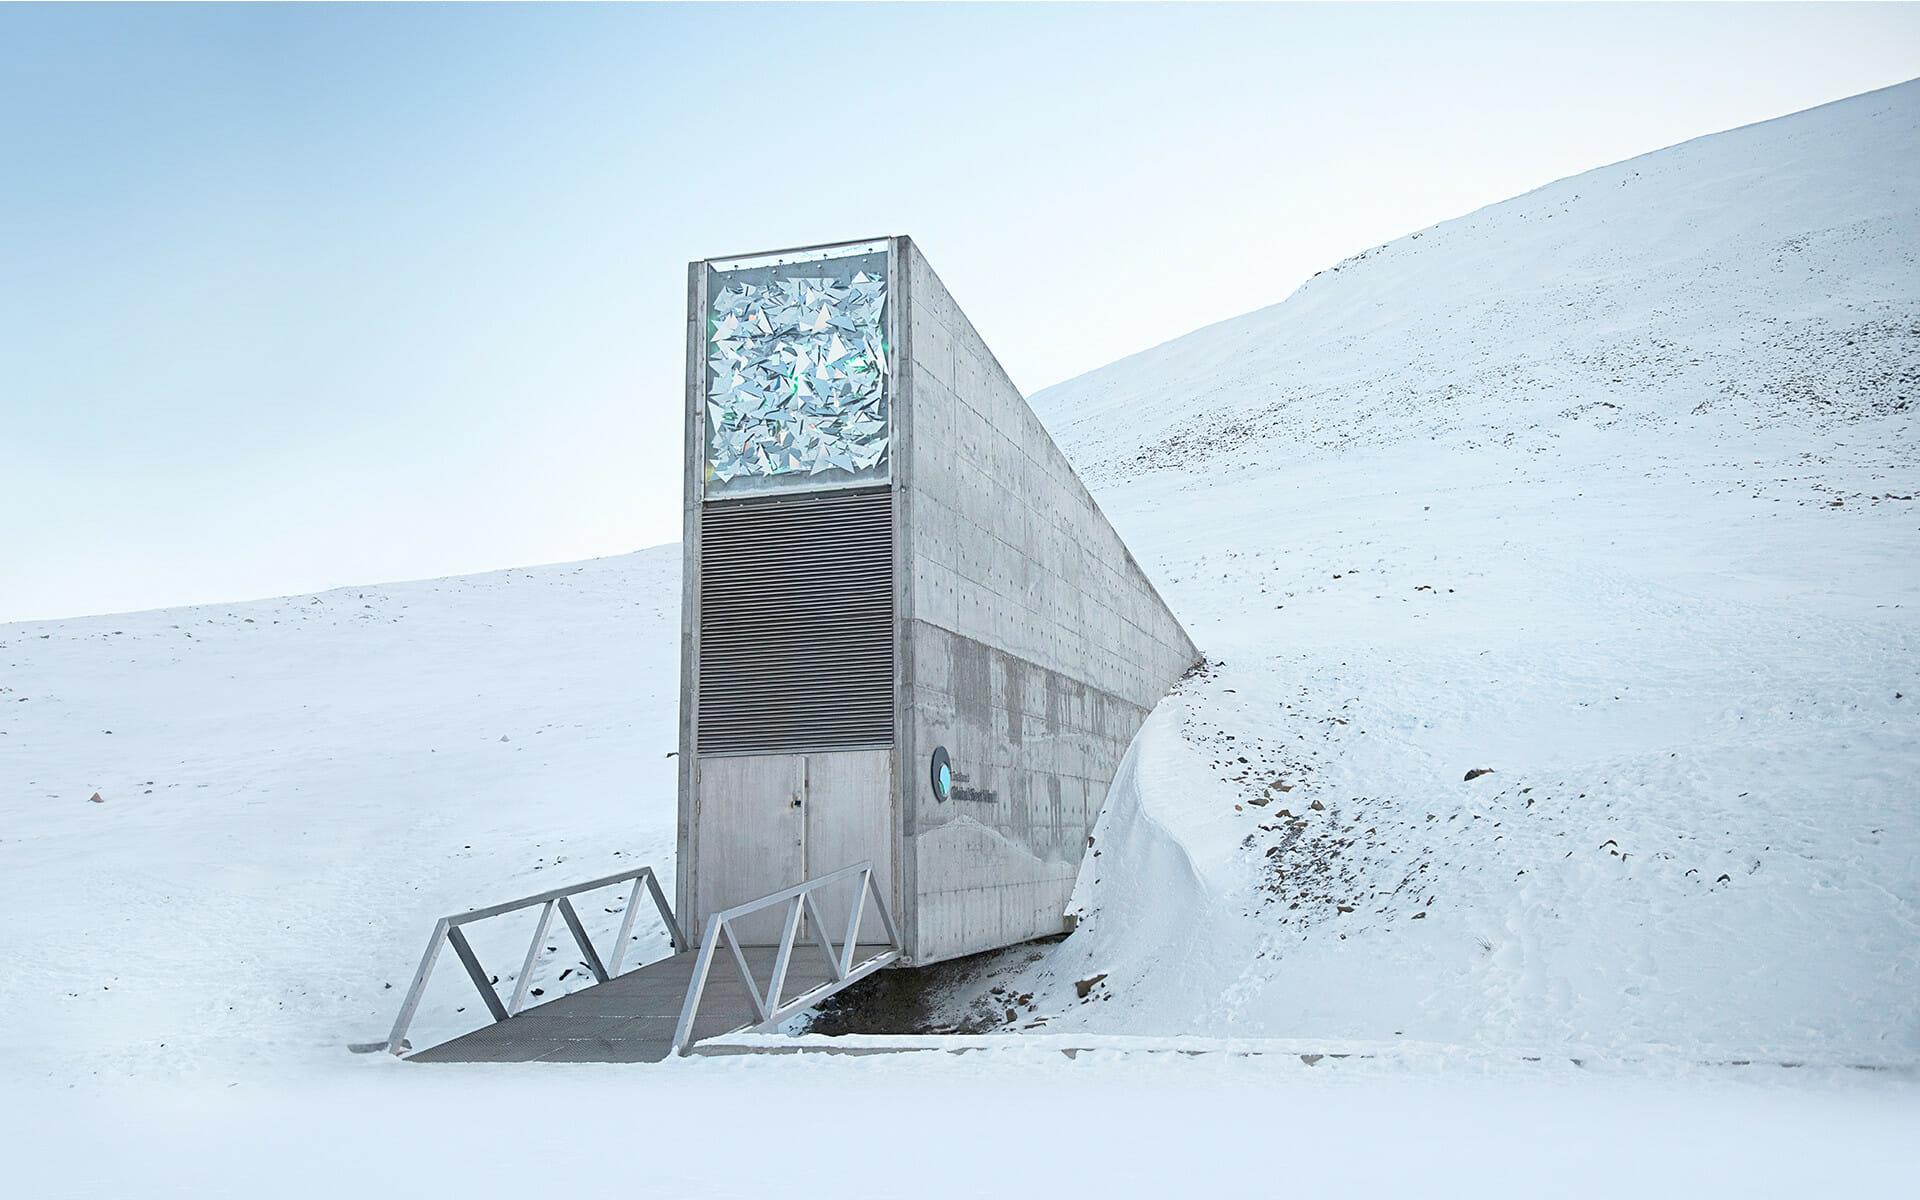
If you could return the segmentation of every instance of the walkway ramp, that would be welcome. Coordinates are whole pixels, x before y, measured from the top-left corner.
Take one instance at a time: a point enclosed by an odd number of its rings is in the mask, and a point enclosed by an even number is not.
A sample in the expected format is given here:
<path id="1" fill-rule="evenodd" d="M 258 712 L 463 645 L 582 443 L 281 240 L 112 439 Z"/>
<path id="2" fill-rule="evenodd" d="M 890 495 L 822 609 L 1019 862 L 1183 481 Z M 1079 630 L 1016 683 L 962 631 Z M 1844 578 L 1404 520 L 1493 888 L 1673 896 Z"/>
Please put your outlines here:
<path id="1" fill-rule="evenodd" d="M 684 938 L 649 869 L 594 881 L 445 918 L 438 922 L 387 1045 L 395 1053 L 406 1052 L 405 1036 L 443 942 L 453 948 L 495 1019 L 492 1024 L 406 1057 L 419 1062 L 654 1062 L 689 1050 L 704 1039 L 751 1029 L 769 1031 L 856 981 L 901 959 L 899 934 L 872 880 L 872 863 L 861 863 L 712 915 L 698 949 L 682 950 Z M 571 906 L 571 895 L 631 878 L 634 882 L 620 936 L 623 945 L 644 886 L 651 893 L 678 952 L 626 973 L 606 970 Z M 545 906 L 513 997 L 504 1003 L 461 930 L 469 923 L 536 905 Z M 592 986 L 521 1011 L 531 967 L 555 910 L 561 913 L 598 982 Z M 779 939 L 772 945 L 741 945 L 735 922 L 763 913 L 781 918 Z M 844 926 L 823 920 L 818 896 L 835 885 L 857 888 Z M 877 917 L 889 940 L 878 944 L 853 941 L 867 915 Z"/>
<path id="2" fill-rule="evenodd" d="M 676 954 L 600 984 L 552 1001 L 408 1057 L 417 1062 L 657 1062 L 673 1054 L 675 1033 L 700 956 L 692 952 Z M 737 969 L 726 968 L 711 974 L 692 1029 L 692 1043 L 760 1025 L 761 1017 Z M 789 967 L 786 990 L 790 993 L 809 991 L 835 982 L 820 955 L 801 953 Z M 779 947 L 754 946 L 742 948 L 754 978 L 770 979 Z M 891 948 L 883 944 L 862 944 L 856 948 L 856 962 L 863 963 L 885 954 Z"/>

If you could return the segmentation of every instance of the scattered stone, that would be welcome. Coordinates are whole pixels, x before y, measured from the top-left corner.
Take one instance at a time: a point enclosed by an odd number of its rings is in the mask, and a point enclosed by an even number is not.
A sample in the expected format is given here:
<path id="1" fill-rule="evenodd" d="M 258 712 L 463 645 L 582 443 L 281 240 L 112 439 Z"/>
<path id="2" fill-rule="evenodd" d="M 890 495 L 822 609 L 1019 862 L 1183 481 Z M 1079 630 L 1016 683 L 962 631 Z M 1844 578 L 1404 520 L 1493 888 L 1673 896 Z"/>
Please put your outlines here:
<path id="1" fill-rule="evenodd" d="M 1076 981 L 1075 986 L 1077 997 L 1083 1000 L 1087 998 L 1095 986 L 1099 984 L 1108 977 L 1108 973 L 1103 972 L 1085 980 Z"/>
<path id="2" fill-rule="evenodd" d="M 1271 798 L 1266 796 L 1256 796 L 1247 798 L 1246 803 L 1256 806 L 1266 806 L 1271 802 Z"/>
<path id="3" fill-rule="evenodd" d="M 1412 918 L 1415 920 L 1424 919 L 1427 915 L 1426 911 L 1423 910 L 1414 914 Z"/>
<path id="4" fill-rule="evenodd" d="M 1493 773 L 1493 769 L 1489 768 L 1474 768 L 1465 773 L 1464 781 L 1471 781 L 1481 776 Z"/>
<path id="5" fill-rule="evenodd" d="M 89 797 L 89 803 L 101 804 L 105 802 L 100 792 L 97 791 Z"/>
<path id="6" fill-rule="evenodd" d="M 1325 807 L 1321 800 L 1315 799 L 1309 806 L 1312 811 L 1324 811 Z"/>

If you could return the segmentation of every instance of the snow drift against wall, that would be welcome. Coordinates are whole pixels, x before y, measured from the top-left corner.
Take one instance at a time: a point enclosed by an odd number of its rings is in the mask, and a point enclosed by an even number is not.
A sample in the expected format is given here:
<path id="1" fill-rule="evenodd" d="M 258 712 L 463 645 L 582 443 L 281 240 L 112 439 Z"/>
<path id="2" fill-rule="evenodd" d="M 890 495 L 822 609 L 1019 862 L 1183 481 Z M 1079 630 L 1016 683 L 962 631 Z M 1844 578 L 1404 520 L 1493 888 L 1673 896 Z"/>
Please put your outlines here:
<path id="1" fill-rule="evenodd" d="M 1025 1029 L 1418 1039 L 1530 1051 L 1912 1063 L 1920 1043 L 1920 667 L 1914 618 L 1920 599 L 1920 439 L 1920 85 L 1910 84 L 1598 169 L 1361 254 L 1317 276 L 1282 304 L 1198 332 L 1037 395 L 1034 401 L 1216 667 L 1171 698 L 1136 748 L 1139 797 L 1121 793 L 1081 885 L 1086 924 L 1037 963 L 1007 964 L 949 996 L 949 1012 Z"/>

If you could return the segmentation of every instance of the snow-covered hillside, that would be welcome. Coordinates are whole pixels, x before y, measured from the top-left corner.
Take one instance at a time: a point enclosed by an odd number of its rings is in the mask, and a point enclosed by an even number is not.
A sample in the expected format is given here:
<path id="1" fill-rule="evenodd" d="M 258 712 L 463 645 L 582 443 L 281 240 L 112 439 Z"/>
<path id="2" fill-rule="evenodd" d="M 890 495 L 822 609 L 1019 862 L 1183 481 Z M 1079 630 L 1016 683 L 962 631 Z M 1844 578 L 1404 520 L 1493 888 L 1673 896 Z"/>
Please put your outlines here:
<path id="1" fill-rule="evenodd" d="M 1317 276 L 1280 305 L 1201 331 L 1035 396 L 1034 402 L 1217 668 L 1165 706 L 1141 741 L 1083 888 L 1089 922 L 1046 956 L 956 995 L 1004 1021 L 1011 994 L 1020 1028 L 1429 1040 L 1540 1051 L 1910 1063 L 1920 1058 L 1920 346 L 1920 85 L 1910 84 L 1596 170 L 1365 253 Z M 1105 974 L 1084 1000 L 1073 984 Z"/>
<path id="2" fill-rule="evenodd" d="M 186 1076 L 229 1072 L 237 1061 L 334 1059 L 352 1042 L 381 1039 L 436 916 L 647 863 L 660 867 L 671 888 L 679 567 L 677 546 L 617 559 L 239 604 L 0 626 L 0 891 L 7 917 L 0 927 L 0 1062 L 26 1074 Z M 456 968 L 436 977 L 422 1038 L 470 1029 L 478 1004 Z M 516 968 L 527 930 L 478 927 L 486 961 Z M 543 987 L 570 987 L 570 955 L 546 963 Z M 618 895 L 582 910 L 610 936 Z M 640 954 L 665 953 L 665 935 L 639 921 Z"/>
<path id="3" fill-rule="evenodd" d="M 1037 396 L 1034 402 L 1212 663 L 1156 711 L 1114 789 L 1077 897 L 1085 916 L 1073 937 L 945 969 L 936 1020 L 1015 1033 L 998 1057 L 692 1059 L 641 1069 L 424 1068 L 345 1049 L 383 1036 L 435 915 L 648 862 L 672 874 L 678 548 L 583 564 L 221 606 L 0 627 L 0 1121 L 35 1193 L 144 1191 L 217 1160 L 255 1193 L 589 1187 L 562 1165 L 656 1134 L 595 1187 L 744 1194 L 776 1166 L 793 1185 L 844 1182 L 845 1161 L 744 1144 L 714 1112 L 763 1128 L 803 1110 L 869 1123 L 994 1109 L 1016 1093 L 1051 1113 L 1069 1153 L 1008 1122 L 927 1146 L 882 1138 L 862 1164 L 961 1194 L 987 1170 L 1044 1191 L 1177 1173 L 1189 1188 L 1407 1191 L 1504 1163 L 1511 1190 L 1562 1194 L 1636 1186 L 1869 1190 L 1901 1178 L 1920 1046 L 1920 210 L 1920 85 L 1911 84 L 1596 170 L 1355 257 L 1272 308 L 1198 332 Z M 1374 1058 L 1055 1056 L 1036 1035 L 1066 1031 L 1086 1042 L 1120 1035 L 1266 1037 Z M 444 964 L 416 1040 L 477 1024 L 462 978 Z M 482 936 L 481 956 L 507 974 L 523 930 Z M 1270 1160 L 1272 1130 L 1340 1152 Z M 1698 1065 L 1753 1060 L 1760 1089 Z M 543 988 L 574 987 L 560 953 L 540 968 Z M 619 919 L 613 899 L 587 910 L 603 931 Z"/>

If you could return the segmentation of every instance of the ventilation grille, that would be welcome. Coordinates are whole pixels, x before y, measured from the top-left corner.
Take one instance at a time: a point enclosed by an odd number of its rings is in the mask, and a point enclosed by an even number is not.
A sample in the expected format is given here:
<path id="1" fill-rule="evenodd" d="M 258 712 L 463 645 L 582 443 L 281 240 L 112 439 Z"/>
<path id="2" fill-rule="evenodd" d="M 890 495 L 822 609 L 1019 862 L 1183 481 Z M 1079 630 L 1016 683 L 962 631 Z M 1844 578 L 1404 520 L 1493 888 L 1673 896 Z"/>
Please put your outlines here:
<path id="1" fill-rule="evenodd" d="M 701 516 L 697 729 L 700 754 L 727 754 L 890 745 L 893 727 L 893 582 L 891 489 L 879 489 L 704 504 Z"/>

